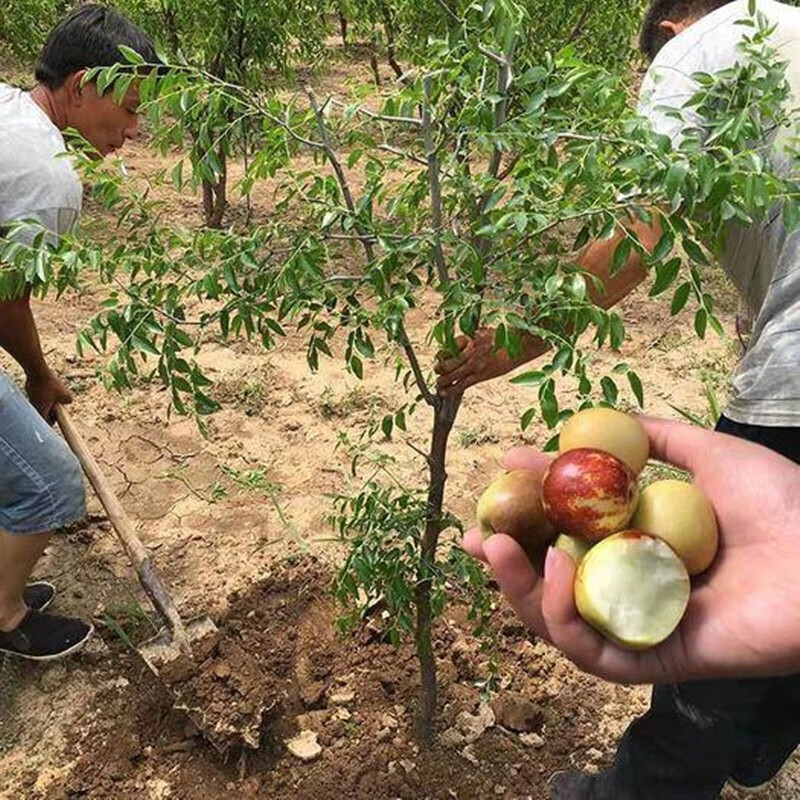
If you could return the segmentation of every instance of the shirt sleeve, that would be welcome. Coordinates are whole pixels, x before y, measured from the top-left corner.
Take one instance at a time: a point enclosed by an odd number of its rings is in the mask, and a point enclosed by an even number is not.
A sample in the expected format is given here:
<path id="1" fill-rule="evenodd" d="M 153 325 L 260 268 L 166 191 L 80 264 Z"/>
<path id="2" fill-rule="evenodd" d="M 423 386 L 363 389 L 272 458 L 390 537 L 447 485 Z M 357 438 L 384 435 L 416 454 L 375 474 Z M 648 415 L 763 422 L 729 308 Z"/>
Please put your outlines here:
<path id="1" fill-rule="evenodd" d="M 78 219 L 79 209 L 72 207 L 49 207 L 24 212 L 10 227 L 6 238 L 24 245 L 32 245 L 38 236 L 44 232 L 43 242 L 48 246 L 57 247 L 62 236 L 73 229 Z"/>
<path id="2" fill-rule="evenodd" d="M 639 97 L 638 112 L 649 120 L 655 132 L 669 137 L 673 141 L 673 146 L 678 147 L 687 131 L 700 126 L 702 121 L 694 109 L 683 108 L 686 104 L 699 89 L 699 85 L 691 76 L 675 66 L 658 66 L 654 64 L 646 74 Z"/>

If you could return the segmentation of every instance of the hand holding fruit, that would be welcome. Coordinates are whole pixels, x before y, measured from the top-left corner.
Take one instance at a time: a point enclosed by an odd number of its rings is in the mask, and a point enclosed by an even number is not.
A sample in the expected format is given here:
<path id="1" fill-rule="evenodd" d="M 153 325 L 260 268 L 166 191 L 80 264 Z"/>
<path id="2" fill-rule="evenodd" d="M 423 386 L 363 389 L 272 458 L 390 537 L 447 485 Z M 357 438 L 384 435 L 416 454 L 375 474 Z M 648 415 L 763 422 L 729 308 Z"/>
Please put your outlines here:
<path id="1" fill-rule="evenodd" d="M 484 541 L 476 530 L 466 534 L 464 549 L 487 562 L 507 599 L 528 627 L 549 640 L 584 670 L 619 682 L 660 682 L 729 677 L 750 677 L 800 672 L 800 519 L 800 467 L 759 446 L 730 437 L 671 422 L 642 418 L 642 424 L 650 439 L 652 456 L 692 471 L 696 484 L 715 509 L 719 532 L 719 550 L 709 570 L 695 578 L 688 607 L 678 630 L 660 646 L 639 652 L 621 648 L 598 633 L 581 618 L 575 605 L 575 561 L 560 548 L 549 547 L 542 579 L 513 538 L 498 534 Z M 542 468 L 542 455 L 529 449 L 515 449 L 506 456 L 507 469 Z M 680 542 L 672 542 L 672 549 L 680 550 Z M 628 463 L 625 454 L 615 454 Z M 647 514 L 649 506 L 639 506 Z"/>

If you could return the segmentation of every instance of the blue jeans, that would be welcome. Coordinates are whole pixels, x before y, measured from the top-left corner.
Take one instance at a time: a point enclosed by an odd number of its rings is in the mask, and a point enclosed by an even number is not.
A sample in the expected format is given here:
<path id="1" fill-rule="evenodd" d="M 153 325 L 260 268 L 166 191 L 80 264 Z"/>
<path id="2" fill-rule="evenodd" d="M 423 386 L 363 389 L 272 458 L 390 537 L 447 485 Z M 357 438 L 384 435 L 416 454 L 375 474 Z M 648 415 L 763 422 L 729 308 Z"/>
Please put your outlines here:
<path id="1" fill-rule="evenodd" d="M 11 379 L 0 371 L 0 529 L 12 534 L 31 534 L 54 530 L 79 520 L 85 516 L 85 492 L 80 465 L 68 446 L 42 418 Z"/>
<path id="2" fill-rule="evenodd" d="M 713 800 L 718 797 L 728 778 L 766 762 L 773 774 L 800 743 L 800 674 L 777 678 L 703 681 L 654 686 L 650 711 L 630 725 L 619 747 L 613 767 L 600 775 L 591 795 L 592 800 Z M 759 443 L 800 464 L 800 428 L 772 428 L 739 424 L 723 417 L 717 427 L 718 431 Z"/>

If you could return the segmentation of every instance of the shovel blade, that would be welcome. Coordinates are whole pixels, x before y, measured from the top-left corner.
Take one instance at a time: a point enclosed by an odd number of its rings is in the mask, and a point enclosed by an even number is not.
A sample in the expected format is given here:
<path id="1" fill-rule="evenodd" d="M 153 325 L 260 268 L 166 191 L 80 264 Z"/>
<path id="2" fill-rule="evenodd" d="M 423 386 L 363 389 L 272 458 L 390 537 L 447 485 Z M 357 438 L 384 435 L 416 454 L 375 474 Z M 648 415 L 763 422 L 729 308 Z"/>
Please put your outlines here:
<path id="1" fill-rule="evenodd" d="M 154 637 L 141 645 L 137 650 L 153 673 L 167 685 L 183 682 L 191 676 L 198 666 L 209 657 L 219 641 L 219 630 L 209 617 L 200 617 L 186 623 L 186 630 L 191 648 L 191 655 L 173 639 L 172 632 L 165 627 Z"/>

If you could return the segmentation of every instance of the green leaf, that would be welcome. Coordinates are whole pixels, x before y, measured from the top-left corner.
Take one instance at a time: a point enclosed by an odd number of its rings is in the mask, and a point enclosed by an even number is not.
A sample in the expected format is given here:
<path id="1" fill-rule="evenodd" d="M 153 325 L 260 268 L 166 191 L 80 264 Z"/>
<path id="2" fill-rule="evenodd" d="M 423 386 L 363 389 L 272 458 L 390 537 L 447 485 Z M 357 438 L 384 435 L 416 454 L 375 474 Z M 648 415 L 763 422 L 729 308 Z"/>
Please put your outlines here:
<path id="1" fill-rule="evenodd" d="M 174 187 L 179 191 L 183 188 L 183 160 L 180 160 L 173 168 L 171 172 L 171 179 Z"/>
<path id="2" fill-rule="evenodd" d="M 649 294 L 652 298 L 661 294 L 672 286 L 678 275 L 680 270 L 681 262 L 680 258 L 674 258 L 663 264 L 659 264 L 656 270 L 656 278 Z"/>
<path id="3" fill-rule="evenodd" d="M 665 230 L 650 257 L 655 261 L 661 261 L 667 257 L 671 252 L 674 246 L 675 241 L 674 234 L 669 230 Z"/>
<path id="4" fill-rule="evenodd" d="M 624 324 L 620 316 L 613 312 L 610 316 L 610 333 L 609 337 L 611 348 L 618 351 L 624 342 L 625 334 Z"/>
<path id="5" fill-rule="evenodd" d="M 529 408 L 523 415 L 521 419 L 521 429 L 524 431 L 528 429 L 532 422 L 535 418 L 536 414 L 536 408 Z"/>
<path id="6" fill-rule="evenodd" d="M 635 372 L 629 371 L 627 374 L 628 380 L 640 408 L 644 408 L 644 395 L 643 386 L 640 378 Z"/>
<path id="7" fill-rule="evenodd" d="M 683 248 L 692 261 L 704 265 L 708 265 L 709 263 L 707 257 L 698 243 L 692 239 L 684 238 L 683 241 Z"/>
<path id="8" fill-rule="evenodd" d="M 381 425 L 382 430 L 386 438 L 391 438 L 393 429 L 394 423 L 392 415 L 386 415 L 383 419 Z"/>
<path id="9" fill-rule="evenodd" d="M 686 164 L 682 163 L 675 163 L 669 169 L 665 181 L 665 190 L 669 199 L 674 202 L 684 184 L 688 171 Z"/>
<path id="10" fill-rule="evenodd" d="M 606 376 L 601 379 L 601 385 L 605 401 L 610 405 L 615 406 L 618 399 L 618 389 L 616 383 L 610 377 Z"/>
<path id="11" fill-rule="evenodd" d="M 510 382 L 515 385 L 524 386 L 539 386 L 546 377 L 545 373 L 541 371 L 530 371 L 512 378 Z"/>
<path id="12" fill-rule="evenodd" d="M 706 332 L 708 320 L 708 314 L 704 308 L 699 308 L 696 313 L 694 324 L 695 330 L 699 338 L 704 339 Z"/>
<path id="13" fill-rule="evenodd" d="M 555 435 L 546 443 L 542 449 L 545 453 L 557 452 L 559 448 L 560 435 Z"/>
<path id="14" fill-rule="evenodd" d="M 610 274 L 613 276 L 620 272 L 626 265 L 630 256 L 632 247 L 630 239 L 627 236 L 621 239 L 614 252 L 612 261 Z"/>
<path id="15" fill-rule="evenodd" d="M 121 44 L 117 47 L 128 63 L 139 66 L 147 64 L 145 60 L 138 52 L 127 46 Z"/>
<path id="16" fill-rule="evenodd" d="M 488 212 L 495 208 L 507 191 L 507 185 L 503 184 L 496 188 L 489 198 L 486 204 L 485 212 Z"/>
<path id="17" fill-rule="evenodd" d="M 671 315 L 676 316 L 686 305 L 690 296 L 692 288 L 691 283 L 687 282 L 679 286 L 674 295 L 671 306 Z"/>
<path id="18" fill-rule="evenodd" d="M 787 199 L 784 204 L 783 214 L 784 222 L 787 232 L 792 233 L 800 226 L 800 201 L 798 201 Z"/>
<path id="19" fill-rule="evenodd" d="M 553 380 L 549 379 L 542 387 L 540 394 L 540 406 L 543 418 L 549 428 L 554 429 L 558 422 L 559 410 L 558 402 L 555 393 L 555 385 Z"/>

